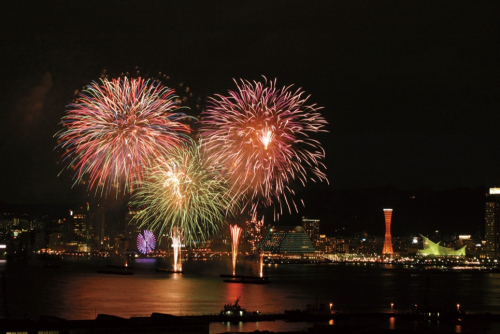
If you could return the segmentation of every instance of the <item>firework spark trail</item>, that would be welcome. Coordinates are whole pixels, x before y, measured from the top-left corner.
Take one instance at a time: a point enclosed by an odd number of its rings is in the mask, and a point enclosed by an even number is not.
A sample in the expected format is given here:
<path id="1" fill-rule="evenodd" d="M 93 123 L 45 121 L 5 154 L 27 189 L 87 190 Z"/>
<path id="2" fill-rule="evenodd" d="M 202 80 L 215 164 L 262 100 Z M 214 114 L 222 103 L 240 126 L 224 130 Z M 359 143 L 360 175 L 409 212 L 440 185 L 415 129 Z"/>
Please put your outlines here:
<path id="1" fill-rule="evenodd" d="M 68 168 L 75 169 L 75 184 L 81 181 L 86 174 L 89 178 L 89 188 L 101 189 L 101 193 L 107 193 L 115 186 L 117 193 L 121 188 L 125 192 L 132 191 L 135 184 L 142 184 L 144 167 L 151 166 L 151 162 L 158 157 L 168 155 L 170 150 L 189 140 L 188 134 L 192 131 L 187 124 L 180 123 L 191 118 L 180 111 L 174 90 L 163 86 L 159 82 L 140 79 L 129 79 L 125 77 L 111 80 L 103 79 L 100 84 L 94 82 L 85 89 L 70 106 L 66 116 L 62 117 L 62 123 L 65 128 L 56 134 L 60 142 L 59 147 L 66 149 L 63 157 L 70 160 Z"/>
<path id="2" fill-rule="evenodd" d="M 232 240 L 232 255 L 233 273 L 233 277 L 235 274 L 236 261 L 237 257 L 239 240 L 241 233 L 242 229 L 236 225 L 230 225 L 231 234 Z"/>
<path id="3" fill-rule="evenodd" d="M 264 255 L 262 250 L 261 249 L 260 256 L 260 276 L 262 279 L 263 275 L 263 257 Z"/>
<path id="4" fill-rule="evenodd" d="M 175 227 L 171 234 L 173 251 L 174 261 L 174 271 L 182 271 L 182 267 L 181 246 L 182 248 L 181 234 L 178 229 Z"/>
<path id="5" fill-rule="evenodd" d="M 167 233 L 171 235 L 174 228 L 184 231 L 185 243 L 195 240 L 203 240 L 209 235 L 216 232 L 220 224 L 224 221 L 226 214 L 231 214 L 230 209 L 232 197 L 229 192 L 229 182 L 222 175 L 220 170 L 214 167 L 211 162 L 200 149 L 201 145 L 194 143 L 173 149 L 168 158 L 158 160 L 157 165 L 147 169 L 145 180 L 142 185 L 132 196 L 131 205 L 144 208 L 134 217 L 140 224 L 158 232 L 158 234 Z"/>
<path id="6" fill-rule="evenodd" d="M 236 91 L 230 91 L 228 96 L 217 95 L 210 99 L 208 108 L 203 114 L 202 126 L 200 130 L 208 150 L 213 156 L 215 163 L 222 165 L 231 176 L 234 183 L 232 190 L 242 197 L 234 200 L 244 202 L 243 210 L 249 210 L 252 215 L 256 214 L 257 208 L 271 206 L 276 199 L 280 208 L 278 215 L 282 213 L 283 205 L 287 206 L 290 212 L 292 205 L 297 211 L 297 207 L 293 199 L 294 191 L 291 186 L 295 181 L 305 186 L 307 180 L 328 182 L 325 172 L 326 168 L 322 161 L 325 154 L 319 142 L 309 137 L 309 133 L 326 132 L 324 128 L 327 123 L 318 111 L 320 107 L 305 104 L 310 96 L 305 97 L 301 90 L 292 91 L 290 86 L 278 89 L 275 81 L 260 83 L 241 80 Z"/>

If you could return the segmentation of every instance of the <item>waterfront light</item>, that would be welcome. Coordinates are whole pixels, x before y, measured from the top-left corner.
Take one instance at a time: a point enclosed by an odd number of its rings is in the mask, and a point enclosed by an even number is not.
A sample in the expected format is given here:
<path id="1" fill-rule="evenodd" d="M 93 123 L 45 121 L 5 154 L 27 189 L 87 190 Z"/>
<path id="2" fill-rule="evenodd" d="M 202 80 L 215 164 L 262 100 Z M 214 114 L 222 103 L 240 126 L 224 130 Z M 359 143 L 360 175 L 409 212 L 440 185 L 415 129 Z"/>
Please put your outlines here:
<path id="1" fill-rule="evenodd" d="M 457 304 L 457 312 L 459 312 L 460 304 Z"/>

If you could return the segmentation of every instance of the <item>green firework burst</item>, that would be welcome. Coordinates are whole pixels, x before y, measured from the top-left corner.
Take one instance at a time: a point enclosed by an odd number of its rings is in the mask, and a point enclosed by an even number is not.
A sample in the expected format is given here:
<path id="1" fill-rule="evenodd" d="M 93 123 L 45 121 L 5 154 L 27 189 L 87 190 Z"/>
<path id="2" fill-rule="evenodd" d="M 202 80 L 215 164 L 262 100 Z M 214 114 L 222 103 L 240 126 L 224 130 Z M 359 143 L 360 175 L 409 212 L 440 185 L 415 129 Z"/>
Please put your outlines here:
<path id="1" fill-rule="evenodd" d="M 170 235 L 175 228 L 184 231 L 184 239 L 188 242 L 199 238 L 203 240 L 209 235 L 215 233 L 224 221 L 226 215 L 231 214 L 230 208 L 233 204 L 232 197 L 229 193 L 230 186 L 227 179 L 223 177 L 220 170 L 214 167 L 202 151 L 199 144 L 193 143 L 173 150 L 169 157 L 160 159 L 155 166 L 148 169 L 145 180 L 142 185 L 131 199 L 131 204 L 140 207 L 142 211 L 133 218 L 142 227 L 146 226 L 160 235 L 166 233 Z"/>

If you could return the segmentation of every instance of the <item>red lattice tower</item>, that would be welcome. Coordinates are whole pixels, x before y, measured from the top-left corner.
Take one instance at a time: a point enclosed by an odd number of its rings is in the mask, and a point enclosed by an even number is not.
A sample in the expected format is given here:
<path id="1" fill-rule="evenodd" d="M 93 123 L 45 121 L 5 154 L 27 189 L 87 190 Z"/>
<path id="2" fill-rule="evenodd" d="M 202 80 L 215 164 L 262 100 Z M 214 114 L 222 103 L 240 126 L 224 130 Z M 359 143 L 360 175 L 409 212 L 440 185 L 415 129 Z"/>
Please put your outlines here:
<path id="1" fill-rule="evenodd" d="M 385 236 L 385 240 L 383 249 L 382 254 L 393 254 L 392 240 L 391 233 L 391 227 L 392 209 L 383 209 L 384 212 L 386 229 Z"/>

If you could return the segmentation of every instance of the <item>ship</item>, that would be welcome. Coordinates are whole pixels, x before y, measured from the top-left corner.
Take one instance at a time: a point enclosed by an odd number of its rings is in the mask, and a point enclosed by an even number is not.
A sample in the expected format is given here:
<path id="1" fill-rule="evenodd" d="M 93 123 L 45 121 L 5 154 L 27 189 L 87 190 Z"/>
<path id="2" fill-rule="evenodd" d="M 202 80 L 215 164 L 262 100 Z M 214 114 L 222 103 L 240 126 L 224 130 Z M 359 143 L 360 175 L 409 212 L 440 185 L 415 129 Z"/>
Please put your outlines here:
<path id="1" fill-rule="evenodd" d="M 224 309 L 222 310 L 221 311 L 220 315 L 227 316 L 259 316 L 262 314 L 258 311 L 252 312 L 253 313 L 248 312 L 239 305 L 239 302 L 240 298 L 238 297 L 235 302 L 236 303 L 229 303 L 224 305 Z"/>

